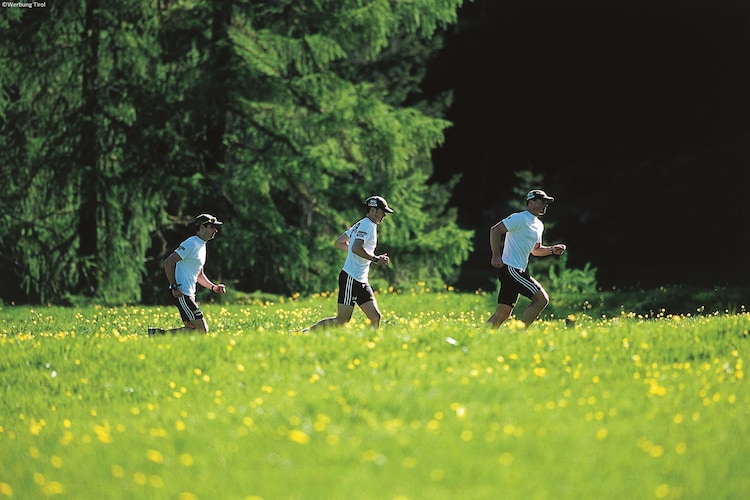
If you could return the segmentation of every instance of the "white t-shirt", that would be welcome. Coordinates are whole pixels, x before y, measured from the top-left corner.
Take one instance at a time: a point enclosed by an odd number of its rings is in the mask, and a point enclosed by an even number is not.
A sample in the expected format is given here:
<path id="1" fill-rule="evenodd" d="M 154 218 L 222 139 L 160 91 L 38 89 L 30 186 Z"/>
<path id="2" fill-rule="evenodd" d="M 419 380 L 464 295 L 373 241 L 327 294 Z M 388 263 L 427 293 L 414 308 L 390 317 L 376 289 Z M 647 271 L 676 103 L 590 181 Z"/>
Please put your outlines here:
<path id="1" fill-rule="evenodd" d="M 181 284 L 180 288 L 184 295 L 194 297 L 196 294 L 197 277 L 201 269 L 205 264 L 206 260 L 206 242 L 196 235 L 184 240 L 176 250 L 174 251 L 183 259 L 177 262 L 175 272 L 176 283 Z"/>
<path id="2" fill-rule="evenodd" d="M 342 269 L 357 281 L 364 283 L 368 281 L 369 272 L 371 261 L 363 258 L 353 253 L 352 249 L 355 240 L 360 239 L 364 241 L 363 248 L 369 253 L 374 254 L 377 243 L 377 225 L 370 219 L 366 217 L 353 225 L 346 233 L 349 237 L 349 241 L 347 257 Z"/>
<path id="3" fill-rule="evenodd" d="M 544 226 L 541 220 L 527 210 L 525 211 L 512 214 L 501 221 L 507 230 L 502 256 L 502 261 L 508 266 L 523 270 L 527 269 L 530 253 L 537 242 L 541 244 Z"/>

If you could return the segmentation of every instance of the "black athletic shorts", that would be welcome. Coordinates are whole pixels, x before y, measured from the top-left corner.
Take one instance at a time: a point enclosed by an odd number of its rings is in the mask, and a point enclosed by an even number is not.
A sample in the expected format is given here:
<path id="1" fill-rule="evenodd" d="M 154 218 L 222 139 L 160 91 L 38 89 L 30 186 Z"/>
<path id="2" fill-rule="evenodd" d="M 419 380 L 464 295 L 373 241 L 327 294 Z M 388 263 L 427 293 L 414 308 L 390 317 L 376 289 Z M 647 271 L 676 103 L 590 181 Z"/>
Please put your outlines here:
<path id="1" fill-rule="evenodd" d="M 501 286 L 498 296 L 498 304 L 504 304 L 512 307 L 515 306 L 519 294 L 520 294 L 530 299 L 542 289 L 541 285 L 526 271 L 504 265 L 498 270 L 498 276 Z"/>
<path id="2" fill-rule="evenodd" d="M 204 317 L 203 314 L 193 297 L 184 295 L 179 296 L 181 297 L 174 298 L 175 304 L 179 311 L 183 322 L 189 322 L 191 323 Z"/>
<path id="3" fill-rule="evenodd" d="M 342 270 L 339 276 L 339 290 L 338 303 L 346 305 L 361 305 L 371 301 L 375 300 L 374 293 L 369 283 L 362 283 L 357 281 L 346 272 Z"/>

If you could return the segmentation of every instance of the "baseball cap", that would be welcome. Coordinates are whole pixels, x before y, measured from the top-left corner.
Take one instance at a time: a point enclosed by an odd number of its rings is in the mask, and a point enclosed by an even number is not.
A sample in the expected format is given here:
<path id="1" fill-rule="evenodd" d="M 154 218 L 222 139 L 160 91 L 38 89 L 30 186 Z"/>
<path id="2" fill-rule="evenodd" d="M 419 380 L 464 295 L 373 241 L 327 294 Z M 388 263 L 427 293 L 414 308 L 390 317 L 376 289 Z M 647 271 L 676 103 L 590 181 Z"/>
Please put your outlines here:
<path id="1" fill-rule="evenodd" d="M 384 198 L 380 196 L 374 195 L 366 199 L 365 205 L 369 207 L 376 207 L 381 209 L 388 213 L 392 213 L 395 211 L 389 207 L 387 202 Z"/>
<path id="2" fill-rule="evenodd" d="M 192 225 L 198 226 L 206 224 L 212 224 L 216 226 L 219 226 L 223 224 L 223 222 L 217 220 L 217 218 L 210 214 L 204 213 L 197 216 L 194 221 Z"/>
<path id="3" fill-rule="evenodd" d="M 528 192 L 526 196 L 526 200 L 529 201 L 536 199 L 542 199 L 550 203 L 554 202 L 554 197 L 549 196 L 545 191 L 539 189 L 535 189 Z"/>

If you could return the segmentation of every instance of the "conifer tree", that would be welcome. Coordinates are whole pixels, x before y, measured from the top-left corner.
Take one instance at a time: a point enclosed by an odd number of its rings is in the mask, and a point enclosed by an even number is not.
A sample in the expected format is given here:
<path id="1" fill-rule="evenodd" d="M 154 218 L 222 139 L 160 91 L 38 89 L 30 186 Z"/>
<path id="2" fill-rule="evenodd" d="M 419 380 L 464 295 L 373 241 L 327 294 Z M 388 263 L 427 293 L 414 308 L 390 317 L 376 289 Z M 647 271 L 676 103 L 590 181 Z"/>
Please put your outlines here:
<path id="1" fill-rule="evenodd" d="M 383 228 L 380 244 L 394 256 L 394 267 L 385 277 L 392 282 L 416 278 L 451 279 L 470 250 L 470 233 L 457 227 L 455 214 L 445 209 L 451 187 L 429 184 L 432 168 L 430 152 L 441 143 L 448 123 L 440 118 L 442 103 L 419 103 L 418 88 L 426 64 L 440 46 L 439 31 L 455 21 L 460 0 L 425 0 L 418 2 L 319 0 L 176 2 L 73 0 L 51 3 L 47 9 L 8 9 L 0 22 L 3 68 L 0 72 L 0 167 L 8 185 L 0 204 L 4 224 L 0 229 L 0 269 L 24 288 L 11 294 L 35 301 L 56 301 L 83 293 L 109 303 L 134 302 L 156 296 L 163 284 L 159 262 L 177 241 L 180 224 L 199 211 L 213 211 L 228 220 L 226 235 L 218 240 L 211 273 L 235 280 L 237 287 L 283 292 L 310 291 L 329 287 L 341 257 L 331 250 L 331 240 L 362 214 L 361 199 L 373 193 L 385 195 L 399 211 Z"/>
<path id="2" fill-rule="evenodd" d="M 381 229 L 381 244 L 395 258 L 388 280 L 394 282 L 420 277 L 452 279 L 471 248 L 471 234 L 456 227 L 455 214 L 446 211 L 446 187 L 427 185 L 432 171 L 430 151 L 442 142 L 447 122 L 404 104 L 410 93 L 416 91 L 421 72 L 437 45 L 433 39 L 437 28 L 455 21 L 457 2 L 396 3 L 381 1 L 313 2 L 255 2 L 245 14 L 245 22 L 232 25 L 230 33 L 243 67 L 238 88 L 238 104 L 227 166 L 232 181 L 224 188 L 234 209 L 237 225 L 247 237 L 238 247 L 235 236 L 230 244 L 237 254 L 225 253 L 231 268 L 247 264 L 242 280 L 251 287 L 287 292 L 319 290 L 328 286 L 341 257 L 331 250 L 331 240 L 362 214 L 361 200 L 377 192 L 392 201 L 398 211 Z M 397 47 L 409 47 L 399 59 Z"/>

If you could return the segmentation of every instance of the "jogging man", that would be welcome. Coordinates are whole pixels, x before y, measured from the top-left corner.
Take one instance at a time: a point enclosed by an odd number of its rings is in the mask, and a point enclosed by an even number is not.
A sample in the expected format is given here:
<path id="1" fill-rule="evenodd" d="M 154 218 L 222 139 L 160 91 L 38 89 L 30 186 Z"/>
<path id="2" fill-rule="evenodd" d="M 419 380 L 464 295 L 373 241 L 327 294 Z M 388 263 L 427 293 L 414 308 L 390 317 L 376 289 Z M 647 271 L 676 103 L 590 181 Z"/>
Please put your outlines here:
<path id="1" fill-rule="evenodd" d="M 206 260 L 206 243 L 210 240 L 214 239 L 222 223 L 215 217 L 209 214 L 201 214 L 196 217 L 191 226 L 195 229 L 195 234 L 184 241 L 168 256 L 164 262 L 165 273 L 169 284 L 169 289 L 184 323 L 183 327 L 167 330 L 156 328 L 148 328 L 148 335 L 194 331 L 207 333 L 209 329 L 202 312 L 196 302 L 196 293 L 197 285 L 210 289 L 215 293 L 226 293 L 226 286 L 222 284 L 215 284 L 204 274 L 204 267 Z"/>
<path id="2" fill-rule="evenodd" d="M 335 240 L 334 246 L 339 249 L 348 253 L 342 270 L 339 275 L 339 285 L 338 308 L 336 316 L 323 319 L 308 329 L 302 331 L 307 331 L 322 327 L 337 326 L 350 322 L 355 304 L 359 306 L 370 321 L 373 327 L 378 328 L 382 316 L 376 303 L 373 291 L 368 281 L 370 265 L 374 263 L 380 267 L 389 265 L 389 258 L 387 254 L 375 255 L 375 251 L 377 244 L 377 227 L 387 215 L 394 212 L 388 205 L 385 199 L 380 196 L 371 196 L 365 200 L 366 213 L 364 218 L 357 222 Z"/>
<path id="3" fill-rule="evenodd" d="M 539 257 L 564 254 L 567 245 L 559 244 L 551 246 L 542 246 L 542 238 L 544 226 L 539 217 L 545 215 L 548 206 L 555 199 L 541 190 L 535 189 L 526 194 L 527 210 L 510 215 L 496 224 L 490 229 L 491 265 L 499 269 L 498 276 L 501 287 L 498 296 L 497 308 L 487 322 L 492 328 L 497 328 L 510 317 L 519 295 L 523 295 L 532 301 L 525 309 L 521 318 L 527 327 L 536 319 L 549 302 L 548 294 L 544 289 L 527 271 L 530 254 Z M 506 235 L 502 255 L 500 249 L 503 235 Z"/>

